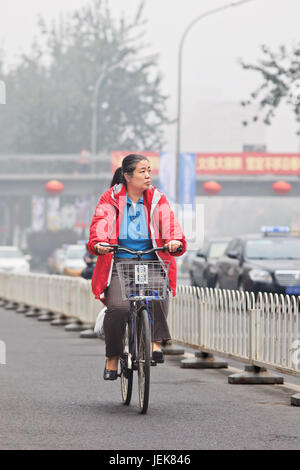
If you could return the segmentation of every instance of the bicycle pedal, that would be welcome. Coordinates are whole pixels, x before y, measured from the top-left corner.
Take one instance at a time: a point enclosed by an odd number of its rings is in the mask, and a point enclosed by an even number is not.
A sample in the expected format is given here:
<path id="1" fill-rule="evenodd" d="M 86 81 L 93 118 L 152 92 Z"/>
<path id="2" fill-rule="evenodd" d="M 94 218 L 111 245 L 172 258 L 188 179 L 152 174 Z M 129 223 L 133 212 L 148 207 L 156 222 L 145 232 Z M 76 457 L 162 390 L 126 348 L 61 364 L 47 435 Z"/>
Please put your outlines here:
<path id="1" fill-rule="evenodd" d="M 157 366 L 157 363 L 153 360 L 151 360 L 151 366 Z"/>

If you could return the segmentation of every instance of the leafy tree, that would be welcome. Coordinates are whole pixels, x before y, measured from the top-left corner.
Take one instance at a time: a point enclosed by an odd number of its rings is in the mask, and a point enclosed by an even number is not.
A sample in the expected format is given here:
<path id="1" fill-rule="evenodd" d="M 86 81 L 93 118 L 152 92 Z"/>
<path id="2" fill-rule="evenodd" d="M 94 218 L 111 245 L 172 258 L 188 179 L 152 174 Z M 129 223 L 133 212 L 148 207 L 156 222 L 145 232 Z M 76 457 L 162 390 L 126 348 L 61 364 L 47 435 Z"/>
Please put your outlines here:
<path id="1" fill-rule="evenodd" d="M 293 46 L 291 52 L 284 46 L 280 46 L 277 52 L 273 52 L 266 46 L 261 47 L 264 57 L 258 61 L 256 65 L 244 63 L 240 61 L 243 68 L 247 70 L 252 70 L 260 73 L 262 77 L 262 83 L 256 90 L 252 92 L 249 100 L 241 102 L 244 107 L 250 104 L 258 104 L 259 114 L 262 114 L 265 124 L 270 125 L 278 107 L 284 101 L 291 106 L 297 122 L 300 122 L 300 44 Z M 253 117 L 254 122 L 258 119 L 258 115 Z M 300 127 L 297 133 L 300 134 Z"/>
<path id="2" fill-rule="evenodd" d="M 147 55 L 147 46 L 144 42 L 145 27 L 146 23 L 143 17 L 144 1 L 142 1 L 132 20 L 128 19 L 123 15 L 117 20 L 113 19 L 106 0 L 92 0 L 91 4 L 50 25 L 41 17 L 38 23 L 38 34 L 28 54 L 23 54 L 18 64 L 4 76 L 7 88 L 7 105 L 0 115 L 0 153 L 78 153 L 82 148 L 91 149 L 92 105 L 96 107 L 98 117 L 97 136 L 97 152 L 108 152 L 114 149 L 159 149 L 163 144 L 163 126 L 168 123 L 166 112 L 166 98 L 161 91 L 161 77 L 157 65 L 158 56 L 154 54 Z M 94 92 L 96 82 L 100 76 L 101 80 L 97 101 Z"/>

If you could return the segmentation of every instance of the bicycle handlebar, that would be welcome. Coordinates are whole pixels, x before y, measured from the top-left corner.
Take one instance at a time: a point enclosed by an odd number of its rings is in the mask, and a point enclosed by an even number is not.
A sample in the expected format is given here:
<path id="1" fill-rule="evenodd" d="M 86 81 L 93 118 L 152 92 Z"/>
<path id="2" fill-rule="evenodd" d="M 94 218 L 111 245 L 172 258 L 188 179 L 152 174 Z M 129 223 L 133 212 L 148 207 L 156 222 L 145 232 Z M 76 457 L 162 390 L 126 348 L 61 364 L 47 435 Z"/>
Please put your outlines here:
<path id="1" fill-rule="evenodd" d="M 99 243 L 100 246 L 109 248 L 108 247 L 112 248 L 111 252 L 117 253 L 120 252 L 124 252 L 135 255 L 139 256 L 147 254 L 149 254 L 160 251 L 164 252 L 168 251 L 168 247 L 166 246 L 162 247 L 158 247 L 147 250 L 135 250 L 117 245 L 118 244 L 110 244 L 112 245 Z M 181 246 L 173 253 L 178 253 L 182 252 L 182 248 Z"/>

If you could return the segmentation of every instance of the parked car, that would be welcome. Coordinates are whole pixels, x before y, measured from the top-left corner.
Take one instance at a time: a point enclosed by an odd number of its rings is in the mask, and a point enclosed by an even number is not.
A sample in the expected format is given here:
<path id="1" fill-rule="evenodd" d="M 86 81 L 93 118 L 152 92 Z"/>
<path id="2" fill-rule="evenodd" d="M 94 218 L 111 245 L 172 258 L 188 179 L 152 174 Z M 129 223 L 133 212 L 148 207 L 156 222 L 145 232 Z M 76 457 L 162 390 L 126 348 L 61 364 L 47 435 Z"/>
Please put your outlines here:
<path id="1" fill-rule="evenodd" d="M 70 276 L 80 276 L 82 272 L 86 265 L 84 258 L 86 252 L 86 248 L 84 244 L 79 244 L 75 245 L 67 245 L 65 248 L 65 254 L 63 264 L 63 274 Z"/>
<path id="2" fill-rule="evenodd" d="M 196 256 L 192 260 L 190 270 L 190 277 L 192 285 L 202 287 L 215 287 L 216 278 L 217 276 L 216 265 L 217 261 L 224 253 L 230 239 L 231 238 L 216 238 L 208 240 L 204 243 L 203 248 L 197 251 Z"/>
<path id="3" fill-rule="evenodd" d="M 282 294 L 300 294 L 300 238 L 298 234 L 296 236 L 290 233 L 286 230 L 280 230 L 277 228 L 268 227 L 262 234 L 240 236 L 232 239 L 227 248 L 224 255 L 217 263 L 217 276 L 216 287 L 224 289 L 245 290 L 256 294 L 259 292 L 268 292 Z"/>
<path id="4" fill-rule="evenodd" d="M 178 271 L 178 276 L 181 277 L 185 277 L 189 278 L 190 276 L 191 267 L 193 258 L 195 257 L 196 253 L 195 251 L 188 251 L 181 256 L 176 258 L 177 265 Z"/>
<path id="5" fill-rule="evenodd" d="M 65 251 L 63 248 L 59 248 L 54 250 L 52 254 L 48 259 L 48 270 L 49 274 L 62 274 L 63 272 L 63 265 L 65 258 Z"/>
<path id="6" fill-rule="evenodd" d="M 20 272 L 25 273 L 30 271 L 30 267 L 29 262 L 32 256 L 28 255 L 25 255 L 20 251 L 18 247 L 12 246 L 0 246 L 0 270 L 8 272 Z"/>

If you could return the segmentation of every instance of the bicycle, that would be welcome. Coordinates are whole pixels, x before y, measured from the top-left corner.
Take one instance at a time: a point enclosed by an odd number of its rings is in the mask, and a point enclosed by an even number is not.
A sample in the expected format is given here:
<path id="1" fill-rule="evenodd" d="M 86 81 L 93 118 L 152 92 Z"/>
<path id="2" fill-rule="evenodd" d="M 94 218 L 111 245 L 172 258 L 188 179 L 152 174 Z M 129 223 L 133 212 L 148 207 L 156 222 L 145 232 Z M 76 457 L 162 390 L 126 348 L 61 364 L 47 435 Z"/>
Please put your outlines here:
<path id="1" fill-rule="evenodd" d="M 156 362 L 151 359 L 151 325 L 153 322 L 151 318 L 152 302 L 167 299 L 168 291 L 168 274 L 170 262 L 165 261 L 142 259 L 143 255 L 150 254 L 160 251 L 166 252 L 168 247 L 160 247 L 142 251 L 138 251 L 115 245 L 101 245 L 112 248 L 113 253 L 124 252 L 137 256 L 136 263 L 129 263 L 125 259 L 117 262 L 116 266 L 120 281 L 123 300 L 129 300 L 130 304 L 129 318 L 128 319 L 123 340 L 123 353 L 120 357 L 120 371 L 122 400 L 124 405 L 129 405 L 131 401 L 133 385 L 133 375 L 134 371 L 138 371 L 138 381 L 139 403 L 141 414 L 146 414 L 148 408 L 150 391 L 150 366 L 156 366 Z M 180 247 L 177 252 L 182 250 Z"/>

